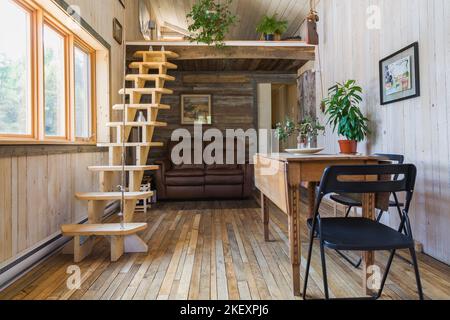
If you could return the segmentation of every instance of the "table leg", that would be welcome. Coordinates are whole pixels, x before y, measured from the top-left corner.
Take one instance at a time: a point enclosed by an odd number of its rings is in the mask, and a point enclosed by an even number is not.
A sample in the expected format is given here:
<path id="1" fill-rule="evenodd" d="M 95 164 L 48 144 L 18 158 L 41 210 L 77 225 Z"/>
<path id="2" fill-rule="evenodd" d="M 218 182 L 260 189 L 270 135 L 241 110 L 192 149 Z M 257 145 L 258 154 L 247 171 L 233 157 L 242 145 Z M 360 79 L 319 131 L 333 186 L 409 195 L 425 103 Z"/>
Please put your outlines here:
<path id="1" fill-rule="evenodd" d="M 300 185 L 289 185 L 288 191 L 289 199 L 289 211 L 288 215 L 289 231 L 290 253 L 291 257 L 292 270 L 293 286 L 293 294 L 296 296 L 300 296 L 300 268 L 301 250 L 300 227 Z"/>
<path id="2" fill-rule="evenodd" d="M 261 191 L 261 211 L 263 223 L 264 233 L 264 237 L 265 241 L 270 241 L 269 232 L 269 223 L 270 219 L 269 206 L 269 200 Z"/>
<path id="3" fill-rule="evenodd" d="M 368 273 L 368 268 L 374 265 L 374 251 L 369 251 L 367 252 L 363 252 L 363 282 L 364 294 L 371 296 L 376 295 L 375 290 L 369 288 L 369 281 L 372 274 Z M 375 194 L 363 194 L 363 217 L 370 219 L 375 220 Z"/>
<path id="4" fill-rule="evenodd" d="M 317 183 L 313 182 L 309 182 L 308 185 L 307 191 L 308 197 L 308 218 L 311 219 L 314 217 L 314 212 L 316 196 L 316 189 Z"/>

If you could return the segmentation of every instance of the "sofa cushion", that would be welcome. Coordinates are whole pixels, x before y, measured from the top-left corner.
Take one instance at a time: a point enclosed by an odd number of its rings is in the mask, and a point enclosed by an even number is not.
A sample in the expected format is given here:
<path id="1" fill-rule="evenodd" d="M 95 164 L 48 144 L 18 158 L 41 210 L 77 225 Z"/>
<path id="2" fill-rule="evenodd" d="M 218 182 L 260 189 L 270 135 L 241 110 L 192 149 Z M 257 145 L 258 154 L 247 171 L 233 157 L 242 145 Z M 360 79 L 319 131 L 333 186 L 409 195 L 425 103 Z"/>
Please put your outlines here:
<path id="1" fill-rule="evenodd" d="M 215 164 L 211 165 L 207 165 L 206 168 L 208 170 L 236 170 L 238 169 L 238 165 L 236 164 Z"/>
<path id="2" fill-rule="evenodd" d="M 208 185 L 236 185 L 243 184 L 244 179 L 242 175 L 206 175 L 205 178 L 205 184 Z"/>
<path id="3" fill-rule="evenodd" d="M 166 173 L 166 177 L 201 177 L 205 175 L 204 170 L 198 169 L 175 169 L 167 172 Z"/>
<path id="4" fill-rule="evenodd" d="M 203 170 L 205 169 L 205 165 L 203 164 L 185 164 L 177 165 L 173 164 L 174 171 L 175 170 Z"/>
<path id="5" fill-rule="evenodd" d="M 195 176 L 175 177 L 170 177 L 166 176 L 166 185 L 169 186 L 203 186 L 205 183 L 205 177 L 203 176 Z"/>
<path id="6" fill-rule="evenodd" d="M 243 175 L 243 171 L 238 169 L 207 169 L 206 171 L 206 175 L 222 176 L 239 175 Z"/>

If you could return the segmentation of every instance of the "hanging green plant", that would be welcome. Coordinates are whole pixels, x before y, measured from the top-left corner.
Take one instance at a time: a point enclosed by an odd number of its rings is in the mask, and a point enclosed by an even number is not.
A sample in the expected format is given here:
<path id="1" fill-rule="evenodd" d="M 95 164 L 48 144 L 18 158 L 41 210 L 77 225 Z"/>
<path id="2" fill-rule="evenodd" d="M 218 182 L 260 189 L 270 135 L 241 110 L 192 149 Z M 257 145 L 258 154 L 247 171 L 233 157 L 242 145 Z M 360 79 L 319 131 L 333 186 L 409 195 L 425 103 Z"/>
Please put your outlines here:
<path id="1" fill-rule="evenodd" d="M 187 16 L 188 21 L 192 21 L 188 28 L 188 30 L 194 35 L 190 37 L 191 42 L 204 43 L 210 45 L 214 45 L 218 47 L 223 47 L 225 38 L 231 26 L 235 24 L 237 20 L 237 16 L 230 11 L 232 0 L 226 0 L 222 3 L 217 3 L 213 0 L 199 0 L 192 8 L 191 12 Z"/>

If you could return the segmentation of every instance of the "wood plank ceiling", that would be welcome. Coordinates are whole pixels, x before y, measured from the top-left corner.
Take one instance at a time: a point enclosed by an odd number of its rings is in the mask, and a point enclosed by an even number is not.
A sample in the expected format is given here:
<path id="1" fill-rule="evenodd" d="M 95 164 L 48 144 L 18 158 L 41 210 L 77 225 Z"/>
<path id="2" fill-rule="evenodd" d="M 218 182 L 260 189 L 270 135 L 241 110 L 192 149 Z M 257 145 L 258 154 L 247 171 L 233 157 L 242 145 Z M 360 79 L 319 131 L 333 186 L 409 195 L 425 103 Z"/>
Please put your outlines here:
<path id="1" fill-rule="evenodd" d="M 288 37 L 297 35 L 301 25 L 309 11 L 309 0 L 233 0 L 232 5 L 232 11 L 238 15 L 239 21 L 236 25 L 230 32 L 228 39 L 235 40 L 256 40 L 260 38 L 255 30 L 256 26 L 264 15 L 272 15 L 277 13 L 279 18 L 289 21 L 289 27 L 287 31 L 283 36 Z M 160 24 L 166 22 L 184 29 L 187 29 L 186 15 L 191 9 L 196 0 L 148 0 Z M 220 2 L 226 0 L 216 0 Z"/>

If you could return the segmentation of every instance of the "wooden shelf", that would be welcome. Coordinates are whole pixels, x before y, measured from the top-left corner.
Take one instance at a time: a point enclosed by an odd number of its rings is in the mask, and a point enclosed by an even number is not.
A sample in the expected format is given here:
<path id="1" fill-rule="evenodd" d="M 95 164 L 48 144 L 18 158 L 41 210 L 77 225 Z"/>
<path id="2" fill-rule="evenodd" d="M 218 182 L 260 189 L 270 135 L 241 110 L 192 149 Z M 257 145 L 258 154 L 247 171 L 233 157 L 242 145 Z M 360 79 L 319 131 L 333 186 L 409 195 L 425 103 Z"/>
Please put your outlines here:
<path id="1" fill-rule="evenodd" d="M 178 58 L 179 56 L 177 53 L 169 51 L 138 51 L 134 53 L 133 57 L 138 58 L 144 58 L 144 56 L 153 56 L 157 57 L 160 56 L 164 56 L 169 59 L 171 59 Z"/>
<path id="2" fill-rule="evenodd" d="M 157 93 L 166 94 L 173 94 L 173 90 L 168 89 L 156 88 L 125 88 L 127 89 L 123 89 L 119 90 L 119 94 L 124 95 L 128 95 L 134 93 L 144 94 L 148 94 L 148 95 Z"/>
<path id="3" fill-rule="evenodd" d="M 92 201 L 92 200 L 105 201 L 122 200 L 122 192 L 90 192 L 88 193 L 76 193 L 75 197 L 79 200 Z M 125 192 L 125 200 L 144 200 L 149 198 L 153 196 L 153 192 Z"/>
<path id="4" fill-rule="evenodd" d="M 64 236 L 126 236 L 135 234 L 138 232 L 146 230 L 147 226 L 147 223 L 127 223 L 122 226 L 122 225 L 118 223 L 112 224 L 92 224 L 80 225 L 76 224 L 72 225 L 64 225 L 60 228 Z"/>
<path id="5" fill-rule="evenodd" d="M 121 172 L 122 170 L 122 166 L 90 166 L 87 168 L 91 171 L 108 172 Z M 160 166 L 153 165 L 149 165 L 147 166 L 125 166 L 125 171 L 129 172 L 136 171 L 151 171 L 158 170 Z"/>
<path id="6" fill-rule="evenodd" d="M 124 78 L 128 81 L 142 80 L 149 81 L 165 80 L 166 81 L 174 81 L 175 79 L 175 77 L 167 75 L 151 74 L 129 74 Z"/>
<path id="7" fill-rule="evenodd" d="M 145 110 L 151 108 L 153 108 L 161 110 L 169 110 L 171 107 L 169 105 L 161 104 L 126 104 L 126 107 L 129 108 L 134 109 Z M 113 110 L 116 110 L 121 111 L 124 109 L 124 105 L 122 104 L 117 104 L 113 106 Z"/>
<path id="8" fill-rule="evenodd" d="M 164 145 L 164 143 L 160 142 L 153 142 L 149 143 L 139 142 L 127 142 L 126 144 L 125 142 L 125 147 L 163 147 Z M 121 143 L 100 143 L 99 142 L 98 147 L 121 147 L 124 145 Z"/>
<path id="9" fill-rule="evenodd" d="M 147 68 L 150 69 L 159 69 L 160 67 L 164 67 L 168 69 L 177 69 L 177 65 L 174 64 L 169 62 L 133 62 L 128 66 L 132 69 L 138 69 L 141 67 Z"/>
<path id="10" fill-rule="evenodd" d="M 167 123 L 163 122 L 126 122 L 125 125 L 127 127 L 143 127 L 147 126 L 150 127 L 163 127 L 167 126 Z M 122 127 L 124 126 L 123 122 L 111 122 L 107 124 L 107 127 Z"/>

